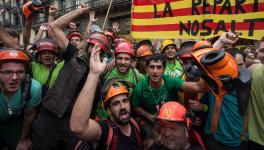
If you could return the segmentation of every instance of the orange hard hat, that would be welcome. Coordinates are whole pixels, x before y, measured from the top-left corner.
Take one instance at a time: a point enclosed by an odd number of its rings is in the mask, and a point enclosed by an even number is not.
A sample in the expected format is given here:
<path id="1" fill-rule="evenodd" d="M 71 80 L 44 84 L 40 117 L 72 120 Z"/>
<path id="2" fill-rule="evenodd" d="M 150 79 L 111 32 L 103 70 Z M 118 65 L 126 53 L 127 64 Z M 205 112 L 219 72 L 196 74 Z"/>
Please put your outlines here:
<path id="1" fill-rule="evenodd" d="M 118 44 L 115 49 L 115 54 L 122 53 L 126 53 L 132 56 L 133 58 L 135 55 L 134 49 L 132 44 L 128 42 L 122 42 Z"/>
<path id="2" fill-rule="evenodd" d="M 162 105 L 159 112 L 158 117 L 157 115 L 156 119 L 160 119 L 169 121 L 173 121 L 182 122 L 186 121 L 187 116 L 186 115 L 186 110 L 184 106 L 183 107 L 180 103 L 173 101 L 169 101 L 171 102 L 167 102 Z"/>
<path id="3" fill-rule="evenodd" d="M 33 6 L 35 5 L 31 2 L 27 2 L 27 3 L 23 5 L 22 10 L 23 14 L 27 17 L 26 18 L 32 14 L 32 13 L 36 12 L 40 12 L 46 7 L 37 6 Z"/>
<path id="4" fill-rule="evenodd" d="M 0 61 L 2 61 L 15 60 L 24 62 L 28 63 L 29 61 L 29 59 L 27 55 L 21 51 L 17 50 L 2 50 L 4 51 L 0 51 Z"/>
<path id="5" fill-rule="evenodd" d="M 35 54 L 39 54 L 39 52 L 44 51 L 50 51 L 56 53 L 57 53 L 57 48 L 53 43 L 46 41 L 42 41 L 44 42 L 39 42 L 36 47 L 37 49 L 37 53 Z"/>
<path id="6" fill-rule="evenodd" d="M 122 94 L 129 94 L 128 90 L 122 85 L 119 83 L 114 83 L 116 84 L 112 84 L 107 92 L 107 93 L 104 100 L 103 101 L 103 106 L 106 107 L 106 103 L 112 98 L 115 96 Z"/>
<path id="7" fill-rule="evenodd" d="M 91 36 L 85 41 L 88 43 L 94 44 L 99 43 L 99 47 L 104 51 L 108 51 L 109 50 L 108 43 L 109 45 L 109 41 L 105 34 L 104 34 L 100 32 L 93 32 L 89 35 Z"/>
<path id="8" fill-rule="evenodd" d="M 145 45 L 143 45 L 139 47 L 137 51 L 137 57 L 141 57 L 148 56 L 153 54 L 152 51 L 149 46 Z"/>
<path id="9" fill-rule="evenodd" d="M 196 51 L 202 49 L 208 48 L 212 48 L 212 46 L 209 42 L 205 41 L 198 41 L 200 42 L 196 42 L 193 47 L 193 51 Z"/>

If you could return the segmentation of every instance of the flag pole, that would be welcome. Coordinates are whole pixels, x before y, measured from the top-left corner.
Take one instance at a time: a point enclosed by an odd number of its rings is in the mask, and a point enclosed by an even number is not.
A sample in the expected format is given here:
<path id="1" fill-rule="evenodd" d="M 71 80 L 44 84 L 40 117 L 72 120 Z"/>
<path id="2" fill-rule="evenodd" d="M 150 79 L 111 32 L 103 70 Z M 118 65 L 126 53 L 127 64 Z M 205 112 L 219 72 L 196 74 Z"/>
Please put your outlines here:
<path id="1" fill-rule="evenodd" d="M 106 23 L 106 21 L 108 17 L 111 7 L 113 0 L 111 0 L 108 8 L 107 13 L 105 17 L 105 19 L 102 27 L 102 31 L 103 31 Z"/>

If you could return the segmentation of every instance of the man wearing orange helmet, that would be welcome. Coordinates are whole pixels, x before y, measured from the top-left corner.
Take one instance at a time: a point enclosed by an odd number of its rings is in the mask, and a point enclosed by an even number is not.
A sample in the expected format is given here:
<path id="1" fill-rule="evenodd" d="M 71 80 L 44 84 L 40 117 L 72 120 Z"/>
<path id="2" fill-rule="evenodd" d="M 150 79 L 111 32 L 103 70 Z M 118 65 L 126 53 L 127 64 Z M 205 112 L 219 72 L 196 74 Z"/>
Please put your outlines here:
<path id="1" fill-rule="evenodd" d="M 187 113 L 185 107 L 180 104 L 177 102 L 167 102 L 162 105 L 158 114 L 158 115 L 155 120 L 154 135 L 155 133 L 155 143 L 151 146 L 149 150 L 203 150 L 205 149 L 201 138 L 197 132 L 190 128 L 190 118 L 187 117 Z"/>
<path id="2" fill-rule="evenodd" d="M 97 44 L 93 49 L 91 54 L 90 63 L 90 71 L 86 80 L 85 84 L 80 93 L 76 101 L 73 109 L 71 118 L 70 122 L 71 130 L 81 139 L 85 141 L 93 142 L 93 147 L 101 150 L 108 149 L 115 150 L 119 149 L 134 150 L 142 150 L 142 142 L 138 127 L 138 126 L 130 116 L 130 102 L 128 98 L 129 93 L 127 89 L 122 85 L 118 83 L 111 84 L 105 89 L 105 93 L 103 97 L 103 104 L 106 109 L 110 115 L 109 119 L 104 121 L 100 121 L 99 123 L 92 119 L 90 119 L 91 112 L 96 89 L 99 78 L 101 74 L 106 68 L 106 58 L 101 63 L 100 56 L 100 50 Z M 108 130 L 113 130 L 113 137 L 110 139 L 112 143 L 108 143 L 108 135 L 110 131 Z M 107 143 L 110 145 L 106 145 Z"/>
<path id="3" fill-rule="evenodd" d="M 208 89 L 203 79 L 198 82 L 185 82 L 179 78 L 173 78 L 167 75 L 164 75 L 165 66 L 166 62 L 161 54 L 152 54 L 147 61 L 147 65 L 148 77 L 137 84 L 133 91 L 131 98 L 134 110 L 145 122 L 145 128 L 148 134 L 152 137 L 151 133 L 153 126 L 155 116 L 158 112 L 162 104 L 166 102 L 174 100 L 178 98 L 177 92 L 181 90 L 189 92 L 200 92 Z"/>
<path id="4" fill-rule="evenodd" d="M 146 59 L 153 54 L 152 51 L 149 46 L 145 45 L 140 46 L 137 50 L 137 65 L 136 67 L 141 74 L 146 75 L 147 73 L 146 63 Z"/>
<path id="5" fill-rule="evenodd" d="M 1 87 L 0 99 L 0 149 L 4 148 L 2 144 L 6 144 L 9 149 L 13 150 L 18 149 L 30 149 L 31 145 L 30 132 L 34 121 L 37 114 L 37 107 L 41 101 L 41 87 L 40 83 L 30 78 L 28 74 L 29 70 L 28 69 L 29 58 L 22 51 L 14 50 L 4 50 L 0 52 L 0 89 Z"/>
<path id="6" fill-rule="evenodd" d="M 183 74 L 183 69 L 177 57 L 177 53 L 178 49 L 176 44 L 175 44 L 173 40 L 163 40 L 161 44 L 161 52 L 165 57 L 166 61 L 166 65 L 164 74 L 166 74 L 172 77 L 177 78 L 181 78 Z"/>
<path id="7" fill-rule="evenodd" d="M 145 77 L 137 71 L 135 68 L 131 68 L 131 66 L 135 58 L 135 54 L 134 50 L 133 45 L 128 42 L 122 42 L 117 45 L 115 49 L 115 61 L 116 67 L 106 74 L 104 78 L 107 80 L 112 78 L 115 77 L 119 77 L 126 80 L 127 81 L 133 85 L 135 85 Z"/>

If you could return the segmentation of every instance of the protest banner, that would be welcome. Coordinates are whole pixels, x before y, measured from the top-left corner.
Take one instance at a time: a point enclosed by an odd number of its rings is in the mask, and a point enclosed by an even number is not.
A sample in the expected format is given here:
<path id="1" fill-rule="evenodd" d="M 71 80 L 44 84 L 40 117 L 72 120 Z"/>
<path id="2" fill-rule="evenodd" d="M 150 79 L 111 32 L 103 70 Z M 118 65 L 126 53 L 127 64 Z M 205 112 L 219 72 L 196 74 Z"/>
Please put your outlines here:
<path id="1" fill-rule="evenodd" d="M 250 39 L 255 39 L 259 40 L 264 34 L 264 0 L 133 0 L 131 17 L 132 21 L 131 28 L 131 35 L 135 38 L 168 38 L 191 39 L 204 39 L 216 36 L 226 31 L 238 32 L 242 33 L 240 37 Z"/>

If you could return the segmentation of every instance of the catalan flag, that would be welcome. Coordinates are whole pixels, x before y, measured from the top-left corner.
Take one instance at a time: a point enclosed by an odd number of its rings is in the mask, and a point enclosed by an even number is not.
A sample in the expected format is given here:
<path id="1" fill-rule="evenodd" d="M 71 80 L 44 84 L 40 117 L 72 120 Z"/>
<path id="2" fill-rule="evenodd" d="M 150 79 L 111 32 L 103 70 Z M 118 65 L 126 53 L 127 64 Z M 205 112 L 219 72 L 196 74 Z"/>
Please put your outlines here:
<path id="1" fill-rule="evenodd" d="M 141 0 L 133 0 L 132 7 L 132 18 L 131 33 L 134 38 L 168 38 L 191 39 L 204 39 L 216 36 L 226 31 L 238 32 L 242 33 L 241 38 L 254 39 L 259 40 L 264 34 L 264 0 L 247 0 L 243 1 L 225 0 L 221 1 L 209 0 Z"/>

